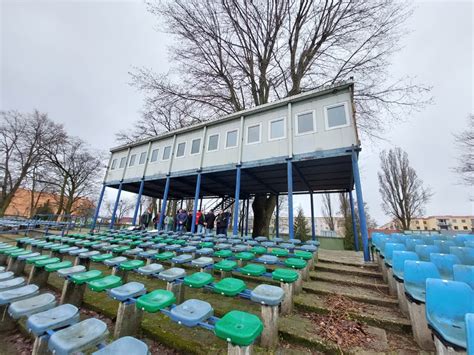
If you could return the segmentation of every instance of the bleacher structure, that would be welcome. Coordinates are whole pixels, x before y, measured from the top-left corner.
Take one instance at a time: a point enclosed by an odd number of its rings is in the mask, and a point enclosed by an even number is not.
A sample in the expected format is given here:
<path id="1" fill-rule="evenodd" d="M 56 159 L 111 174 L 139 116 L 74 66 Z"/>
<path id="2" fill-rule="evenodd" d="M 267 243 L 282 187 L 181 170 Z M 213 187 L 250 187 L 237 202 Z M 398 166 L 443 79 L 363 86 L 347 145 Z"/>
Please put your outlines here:
<path id="1" fill-rule="evenodd" d="M 122 190 L 138 194 L 132 224 L 136 224 L 142 195 L 162 199 L 159 230 L 162 226 L 168 200 L 194 199 L 191 233 L 195 231 L 195 218 L 200 199 L 210 198 L 233 199 L 233 235 L 238 236 L 240 201 L 246 203 L 243 218 L 248 219 L 249 198 L 257 194 L 273 194 L 277 196 L 284 194 L 288 195 L 288 215 L 289 239 L 294 239 L 293 220 L 293 194 L 310 194 L 312 237 L 315 241 L 314 208 L 313 195 L 320 193 L 349 193 L 353 221 L 356 226 L 352 190 L 356 190 L 361 233 L 363 242 L 364 260 L 369 262 L 368 237 L 358 163 L 358 156 L 361 149 L 356 124 L 353 97 L 353 82 L 345 82 L 319 90 L 310 91 L 212 120 L 111 149 L 111 154 L 91 230 L 95 230 L 96 223 L 106 187 L 118 189 L 110 225 L 111 230 L 116 223 L 116 213 Z"/>
<path id="2" fill-rule="evenodd" d="M 388 282 L 390 294 L 398 296 L 400 310 L 409 317 L 411 322 L 414 338 L 421 349 L 428 351 L 436 350 L 437 354 L 474 354 L 474 234 L 461 234 L 452 236 L 413 234 L 393 234 L 373 233 L 372 242 L 383 277 Z"/>

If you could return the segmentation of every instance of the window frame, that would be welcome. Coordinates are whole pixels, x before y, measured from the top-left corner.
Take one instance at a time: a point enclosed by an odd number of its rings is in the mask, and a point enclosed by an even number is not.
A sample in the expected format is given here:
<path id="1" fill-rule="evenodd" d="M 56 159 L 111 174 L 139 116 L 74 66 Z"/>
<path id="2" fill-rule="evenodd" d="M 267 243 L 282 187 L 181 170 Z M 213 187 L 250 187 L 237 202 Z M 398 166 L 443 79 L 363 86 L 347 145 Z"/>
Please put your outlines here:
<path id="1" fill-rule="evenodd" d="M 135 162 L 137 154 L 134 154 L 130 155 L 130 157 L 128 167 L 132 167 L 135 166 Z"/>
<path id="2" fill-rule="evenodd" d="M 246 128 L 246 145 L 251 145 L 258 144 L 262 142 L 262 122 L 258 122 L 260 123 L 251 124 L 247 125 Z M 259 140 L 255 142 L 249 142 L 249 129 L 257 126 L 259 127 Z"/>
<path id="3" fill-rule="evenodd" d="M 176 147 L 175 158 L 177 159 L 182 158 L 186 156 L 186 146 L 187 141 L 183 141 L 181 142 L 177 144 L 176 143 Z M 178 155 L 178 151 L 180 146 L 181 145 L 184 144 L 184 146 L 183 155 Z"/>
<path id="4" fill-rule="evenodd" d="M 195 138 L 191 140 L 191 147 L 189 155 L 191 156 L 195 155 L 199 155 L 201 152 L 201 145 L 202 147 L 201 141 L 201 137 L 197 137 L 199 138 Z M 194 153 L 192 152 L 193 146 L 194 141 L 196 141 L 199 140 L 198 150 L 199 151 Z"/>
<path id="5" fill-rule="evenodd" d="M 348 105 L 347 101 L 339 103 L 330 105 L 328 105 L 323 107 L 325 122 L 325 129 L 328 130 L 338 129 L 348 127 L 351 125 L 349 112 Z M 344 106 L 344 110 L 346 115 L 346 124 L 332 127 L 329 127 L 328 116 L 328 109 L 340 106 Z"/>
<path id="6" fill-rule="evenodd" d="M 219 150 L 220 136 L 220 134 L 219 133 L 209 134 L 207 141 L 206 150 L 208 152 L 215 152 Z M 209 142 L 211 137 L 214 137 L 212 136 L 217 136 L 217 142 L 216 149 L 209 149 Z"/>
<path id="7" fill-rule="evenodd" d="M 147 158 L 147 152 L 145 151 L 143 152 L 141 152 L 139 158 L 138 165 L 142 165 L 146 164 Z M 141 160 L 142 156 L 144 156 L 144 160 L 142 163 Z"/>
<path id="8" fill-rule="evenodd" d="M 111 167 L 110 165 L 110 170 L 115 170 L 117 167 L 117 158 L 113 159 L 112 158 Z"/>
<path id="9" fill-rule="evenodd" d="M 238 128 L 234 128 L 234 129 L 227 130 L 225 133 L 225 140 L 224 149 L 234 149 L 239 147 L 239 130 Z M 228 133 L 233 132 L 235 131 L 237 135 L 236 140 L 236 145 L 234 146 L 227 146 L 228 138 Z"/>
<path id="10" fill-rule="evenodd" d="M 273 141 L 282 140 L 287 138 L 287 130 L 286 117 L 283 116 L 283 117 L 276 118 L 269 121 L 268 124 L 268 141 Z M 271 126 L 273 122 L 281 121 L 282 119 L 283 121 L 283 135 L 282 137 L 274 138 L 271 137 Z"/>
<path id="11" fill-rule="evenodd" d="M 152 149 L 150 156 L 150 163 L 154 163 L 158 162 L 159 158 L 159 148 L 154 148 L 156 149 Z M 156 150 L 156 157 L 154 161 L 153 159 L 153 154 Z"/>
<path id="12" fill-rule="evenodd" d="M 120 157 L 119 168 L 120 169 L 125 169 L 127 165 L 127 157 L 122 157 L 121 159 Z M 123 166 L 122 167 L 122 162 L 124 162 Z"/>
<path id="13" fill-rule="evenodd" d="M 313 134 L 318 132 L 317 127 L 316 117 L 316 113 L 315 110 L 306 110 L 308 111 L 303 111 L 295 114 L 295 136 L 302 136 L 310 134 Z M 311 113 L 313 118 L 313 129 L 314 130 L 301 133 L 300 134 L 299 129 L 298 120 L 299 116 L 304 115 L 309 113 Z"/>
<path id="14" fill-rule="evenodd" d="M 170 160 L 172 153 L 172 146 L 170 145 L 163 147 L 162 161 L 165 161 Z M 167 158 L 164 157 L 165 153 L 167 150 L 168 148 L 169 153 Z"/>

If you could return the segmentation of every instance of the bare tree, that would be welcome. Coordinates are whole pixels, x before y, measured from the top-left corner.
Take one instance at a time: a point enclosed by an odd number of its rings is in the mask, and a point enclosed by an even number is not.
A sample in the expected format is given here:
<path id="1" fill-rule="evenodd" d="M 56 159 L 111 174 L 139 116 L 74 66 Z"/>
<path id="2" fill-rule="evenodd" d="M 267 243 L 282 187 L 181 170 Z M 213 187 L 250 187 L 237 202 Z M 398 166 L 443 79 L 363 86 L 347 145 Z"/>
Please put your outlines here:
<path id="1" fill-rule="evenodd" d="M 454 169 L 460 176 L 463 183 L 467 185 L 472 187 L 474 184 L 474 114 L 471 114 L 468 118 L 468 124 L 466 129 L 460 133 L 455 135 L 455 140 L 457 145 L 460 152 L 460 155 L 458 159 L 458 166 Z"/>
<path id="2" fill-rule="evenodd" d="M 331 231 L 335 231 L 335 212 L 332 205 L 331 194 L 327 193 L 326 193 L 322 195 L 323 197 L 323 204 L 322 211 L 324 219 L 326 223 Z"/>
<path id="3" fill-rule="evenodd" d="M 62 126 L 55 123 L 50 120 L 47 115 L 35 110 L 32 114 L 25 114 L 14 111 L 4 111 L 0 112 L 0 171 L 1 183 L 0 190 L 0 216 L 3 216 L 18 188 L 24 183 L 26 178 L 39 163 L 44 159 L 45 153 L 49 147 L 61 144 L 65 141 L 66 134 Z"/>
<path id="4" fill-rule="evenodd" d="M 420 216 L 424 212 L 424 207 L 430 199 L 432 195 L 429 189 L 423 187 L 423 182 L 417 175 L 415 170 L 410 166 L 407 153 L 400 148 L 396 148 L 388 151 L 384 151 L 380 154 L 381 164 L 381 170 L 378 174 L 379 184 L 379 189 L 382 199 L 382 207 L 385 213 L 398 221 L 404 230 L 409 230 L 412 218 Z"/>
<path id="5" fill-rule="evenodd" d="M 135 205 L 135 201 L 131 199 L 123 198 L 125 199 L 120 199 L 117 207 L 116 216 L 116 221 L 120 222 L 120 220 L 130 214 L 130 212 L 134 209 Z M 113 213 L 115 201 L 106 200 L 105 204 L 105 208 L 107 215 L 107 216 L 111 218 Z"/>
<path id="6" fill-rule="evenodd" d="M 356 87 L 355 98 L 359 129 L 367 135 L 378 136 L 388 121 L 381 112 L 388 113 L 392 119 L 406 118 L 409 111 L 421 108 L 428 100 L 425 95 L 429 89 L 412 82 L 409 78 L 389 80 L 388 71 L 391 56 L 398 48 L 399 39 L 404 33 L 404 25 L 412 10 L 412 6 L 395 0 L 367 1 L 333 0 L 295 0 L 250 2 L 243 0 L 178 0 L 170 2 L 152 1 L 148 3 L 149 11 L 167 24 L 166 30 L 176 38 L 176 44 L 171 50 L 174 67 L 168 75 L 158 74 L 147 68 L 138 68 L 132 74 L 132 84 L 146 94 L 143 118 L 139 122 L 139 128 L 131 134 L 118 136 L 126 141 L 233 112 L 312 89 L 325 87 L 355 76 Z M 274 194 L 257 194 L 252 205 L 254 212 L 254 235 L 266 234 L 276 200 Z"/>

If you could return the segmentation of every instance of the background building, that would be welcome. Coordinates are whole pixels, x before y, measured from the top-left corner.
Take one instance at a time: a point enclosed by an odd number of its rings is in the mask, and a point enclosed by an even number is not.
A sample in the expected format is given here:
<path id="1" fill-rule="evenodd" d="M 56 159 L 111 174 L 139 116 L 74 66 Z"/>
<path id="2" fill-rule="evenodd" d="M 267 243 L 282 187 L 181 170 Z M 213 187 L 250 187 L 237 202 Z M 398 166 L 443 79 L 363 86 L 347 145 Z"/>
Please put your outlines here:
<path id="1" fill-rule="evenodd" d="M 474 216 L 465 216 L 439 215 L 441 216 L 430 216 L 426 217 L 414 218 L 411 222 L 410 226 L 410 230 L 431 231 L 440 231 L 444 230 L 449 231 L 459 231 L 470 232 L 474 231 Z M 393 220 L 380 228 L 384 229 L 399 229 L 397 221 Z"/>

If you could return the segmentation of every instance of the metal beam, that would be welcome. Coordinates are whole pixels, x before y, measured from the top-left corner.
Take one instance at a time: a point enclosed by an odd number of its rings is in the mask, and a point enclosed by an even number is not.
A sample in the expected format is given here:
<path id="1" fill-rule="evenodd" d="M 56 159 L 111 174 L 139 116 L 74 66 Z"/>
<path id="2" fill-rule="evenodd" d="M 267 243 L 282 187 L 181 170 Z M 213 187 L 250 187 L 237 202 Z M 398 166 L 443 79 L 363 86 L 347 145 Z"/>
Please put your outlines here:
<path id="1" fill-rule="evenodd" d="M 251 178 L 268 189 L 268 191 L 272 192 L 272 193 L 276 194 L 279 193 L 275 190 L 265 182 L 258 177 L 253 173 L 245 169 L 242 169 L 243 172 Z"/>
<path id="2" fill-rule="evenodd" d="M 362 238 L 363 249 L 364 255 L 364 261 L 370 261 L 370 256 L 368 246 L 368 233 L 365 213 L 364 208 L 364 204 L 362 191 L 358 163 L 358 158 L 355 150 L 352 150 L 352 164 L 353 168 L 357 199 L 358 209 L 359 215 L 360 227 Z"/>

